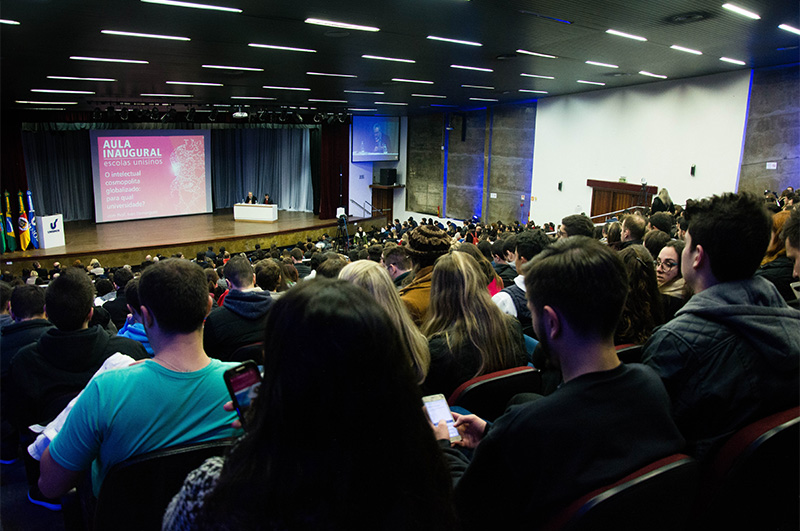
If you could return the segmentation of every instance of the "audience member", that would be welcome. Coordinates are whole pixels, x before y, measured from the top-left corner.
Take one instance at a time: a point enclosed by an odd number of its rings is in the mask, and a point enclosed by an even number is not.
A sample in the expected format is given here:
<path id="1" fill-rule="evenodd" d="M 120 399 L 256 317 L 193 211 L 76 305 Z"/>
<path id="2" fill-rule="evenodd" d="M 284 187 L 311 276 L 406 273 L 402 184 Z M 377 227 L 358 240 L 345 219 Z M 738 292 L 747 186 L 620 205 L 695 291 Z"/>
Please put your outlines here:
<path id="1" fill-rule="evenodd" d="M 795 206 L 791 211 L 790 218 L 784 224 L 783 230 L 781 232 L 781 237 L 784 241 L 786 249 L 786 254 L 789 259 L 794 261 L 793 274 L 794 278 L 800 278 L 800 207 Z"/>
<path id="2" fill-rule="evenodd" d="M 761 199 L 746 193 L 728 194 L 687 204 L 686 211 L 689 226 L 681 259 L 683 278 L 695 294 L 677 313 L 674 319 L 657 330 L 645 346 L 643 361 L 659 373 L 671 397 L 674 417 L 688 443 L 688 451 L 701 460 L 706 458 L 734 431 L 759 418 L 797 404 L 800 392 L 797 375 L 800 352 L 800 312 L 788 307 L 773 284 L 753 275 L 764 255 L 770 239 L 771 222 Z"/>
<path id="3" fill-rule="evenodd" d="M 575 214 L 563 218 L 559 230 L 559 238 L 563 238 L 580 235 L 585 236 L 592 237 L 594 232 L 594 226 L 590 218 L 582 214 Z"/>
<path id="4" fill-rule="evenodd" d="M 611 248 L 617 250 L 621 243 L 621 224 L 617 221 L 612 221 L 607 223 L 604 227 L 605 233 L 605 243 Z"/>
<path id="5" fill-rule="evenodd" d="M 380 263 L 384 249 L 383 246 L 384 245 L 377 244 L 371 245 L 368 249 L 368 259 L 375 262 Z"/>
<path id="6" fill-rule="evenodd" d="M 649 218 L 647 228 L 649 232 L 654 229 L 666 233 L 670 238 L 674 230 L 675 223 L 674 216 L 668 212 L 662 212 L 653 213 Z"/>
<path id="7" fill-rule="evenodd" d="M 268 319 L 264 336 L 266 351 L 264 381 L 252 410 L 251 428 L 226 458 L 213 458 L 191 473 L 165 513 L 164 529 L 222 528 L 235 529 L 297 529 L 301 528 L 454 530 L 450 480 L 422 409 L 405 345 L 385 311 L 364 290 L 343 281 L 316 280 L 303 283 L 278 300 Z M 315 341 L 297 341 L 298 337 L 337 338 L 321 348 Z M 322 403 L 331 414 L 311 415 Z M 389 413 L 392 427 L 376 421 Z"/>
<path id="8" fill-rule="evenodd" d="M 412 266 L 410 258 L 405 247 L 396 245 L 391 247 L 386 246 L 383 253 L 382 262 L 397 289 L 402 287 L 410 277 Z"/>
<path id="9" fill-rule="evenodd" d="M 307 265 L 303 263 L 303 251 L 298 248 L 293 248 L 290 253 L 292 263 L 297 271 L 299 279 L 303 279 L 308 276 L 311 272 L 311 268 Z"/>
<path id="10" fill-rule="evenodd" d="M 493 263 L 493 267 L 503 282 L 505 288 L 512 286 L 517 275 L 516 269 L 510 265 L 506 259 L 506 255 L 504 249 L 505 245 L 505 241 L 499 239 L 490 246 Z"/>
<path id="11" fill-rule="evenodd" d="M 342 256 L 331 252 L 332 256 L 322 262 L 316 270 L 316 278 L 325 278 L 334 279 L 338 277 L 340 271 L 347 265 L 347 261 Z"/>
<path id="12" fill-rule="evenodd" d="M 681 269 L 681 257 L 685 244 L 682 240 L 672 240 L 665 245 L 660 252 L 655 262 L 657 280 L 664 305 L 665 321 L 671 320 L 675 314 L 683 305 L 684 301 L 687 297 L 686 288 Z"/>
<path id="13" fill-rule="evenodd" d="M 455 489 L 456 508 L 464 530 L 535 528 L 560 508 L 596 488 L 608 484 L 656 460 L 680 451 L 684 442 L 670 416 L 669 400 L 659 379 L 647 366 L 621 364 L 613 346 L 613 336 L 628 289 L 625 270 L 616 253 L 598 242 L 581 236 L 561 240 L 534 257 L 526 268 L 525 279 L 536 331 L 546 349 L 562 370 L 565 382 L 552 395 L 508 409 L 489 429 L 486 422 L 473 415 L 453 415 L 463 438 L 460 445 L 475 449 L 473 460 L 468 464 L 462 452 L 451 449 L 443 422 L 434 429 L 451 465 L 451 471 L 458 480 Z"/>
<path id="14" fill-rule="evenodd" d="M 125 295 L 125 288 L 127 284 L 133 277 L 131 270 L 123 267 L 116 270 L 113 274 L 113 281 L 116 288 L 116 297 L 112 300 L 107 301 L 103 307 L 108 313 L 117 330 L 122 328 L 128 315 L 127 301 Z"/>
<path id="15" fill-rule="evenodd" d="M 475 259 L 463 252 L 453 252 L 443 256 L 437 260 L 432 273 L 429 314 L 422 331 L 428 339 L 431 358 L 430 372 L 422 385 L 424 395 L 441 393 L 448 396 L 462 383 L 476 376 L 510 368 L 526 365 L 527 359 L 521 326 L 517 320 L 502 313 L 491 300 L 487 291 L 485 277 L 481 272 Z"/>
<path id="16" fill-rule="evenodd" d="M 653 198 L 652 206 L 650 210 L 651 214 L 662 212 L 675 213 L 675 206 L 666 188 L 661 188 L 657 196 Z"/>
<path id="17" fill-rule="evenodd" d="M 469 254 L 476 262 L 484 278 L 490 296 L 493 296 L 503 289 L 504 285 L 503 281 L 492 266 L 491 263 L 475 245 L 466 245 L 460 243 L 453 247 L 453 252 L 463 252 Z"/>
<path id="18" fill-rule="evenodd" d="M 423 335 L 412 321 L 407 309 L 401 300 L 394 285 L 386 270 L 371 261 L 367 260 L 349 264 L 343 268 L 339 274 L 339 278 L 361 287 L 369 292 L 386 312 L 397 328 L 401 339 L 406 343 L 410 357 L 409 362 L 416 377 L 417 384 L 421 384 L 427 375 L 430 365 L 430 356 L 427 338 Z"/>
<path id="19" fill-rule="evenodd" d="M 625 268 L 628 280 L 628 292 L 614 337 L 614 345 L 637 344 L 643 344 L 651 335 L 655 327 L 664 323 L 664 314 L 662 298 L 658 286 L 652 255 L 642 245 L 632 245 L 619 252 L 619 256 Z"/>
<path id="20" fill-rule="evenodd" d="M 646 222 L 644 218 L 637 214 L 629 214 L 623 217 L 621 225 L 621 243 L 618 249 L 623 249 L 628 246 L 633 245 L 642 245 L 644 236 L 646 231 Z"/>
<path id="21" fill-rule="evenodd" d="M 118 331 L 117 335 L 121 337 L 125 337 L 141 343 L 149 355 L 153 357 L 154 351 L 150 344 L 144 328 L 144 320 L 141 311 L 141 305 L 138 293 L 138 287 L 139 279 L 133 279 L 126 284 L 125 293 L 129 314 L 123 327 Z M 214 271 L 210 269 L 208 271 Z"/>
<path id="22" fill-rule="evenodd" d="M 14 321 L 10 313 L 10 301 L 13 288 L 9 283 L 0 280 L 0 330 L 6 326 L 12 324 Z"/>
<path id="23" fill-rule="evenodd" d="M 110 280 L 102 278 L 104 279 L 98 279 L 95 283 L 95 287 L 96 297 L 94 301 L 94 306 L 102 306 L 108 301 L 116 298 L 116 290 L 114 289 L 114 285 Z"/>
<path id="24" fill-rule="evenodd" d="M 269 293 L 255 286 L 255 272 L 249 261 L 244 256 L 234 256 L 224 267 L 224 274 L 230 288 L 224 300 L 224 305 L 211 311 L 206 320 L 203 332 L 203 349 L 209 356 L 225 361 L 229 360 L 238 348 L 261 341 L 263 334 L 263 327 L 272 302 Z"/>
<path id="25" fill-rule="evenodd" d="M 281 267 L 275 260 L 268 258 L 257 262 L 254 268 L 256 276 L 256 284 L 263 290 L 269 293 L 271 298 L 275 300 L 281 296 L 282 292 L 277 291 L 281 282 Z"/>
<path id="26" fill-rule="evenodd" d="M 755 275 L 764 278 L 774 284 L 785 301 L 793 301 L 797 298 L 790 285 L 793 280 L 793 260 L 787 256 L 786 240 L 780 236 L 784 225 L 791 216 L 791 212 L 785 210 L 772 215 L 772 224 L 771 239 L 765 255 L 761 262 L 760 267 L 756 270 Z"/>
<path id="27" fill-rule="evenodd" d="M 407 241 L 405 248 L 412 262 L 412 268 L 413 280 L 401 289 L 399 293 L 401 298 L 406 305 L 414 322 L 420 327 L 425 321 L 430 303 L 431 280 L 433 269 L 433 265 L 437 258 L 449 252 L 450 248 L 450 239 L 444 231 L 433 226 L 421 225 L 407 233 L 406 237 Z"/>
<path id="28" fill-rule="evenodd" d="M 42 456 L 39 486 L 46 496 L 59 497 L 84 478 L 86 469 L 92 468 L 92 484 L 95 495 L 99 493 L 102 482 L 110 467 L 132 456 L 161 448 L 231 436 L 241 432 L 230 427 L 235 415 L 224 411 L 222 406 L 229 396 L 221 374 L 233 365 L 210 359 L 202 350 L 202 325 L 211 304 L 204 274 L 191 263 L 171 258 L 152 265 L 141 276 L 138 292 L 145 328 L 155 352 L 153 359 L 127 367 L 104 372 L 91 381 L 73 407 L 63 427 Z"/>
<path id="29" fill-rule="evenodd" d="M 643 246 L 650 252 L 651 256 L 655 257 L 659 256 L 661 250 L 671 239 L 670 235 L 660 230 L 657 229 L 651 230 L 646 233 L 643 239 Z"/>

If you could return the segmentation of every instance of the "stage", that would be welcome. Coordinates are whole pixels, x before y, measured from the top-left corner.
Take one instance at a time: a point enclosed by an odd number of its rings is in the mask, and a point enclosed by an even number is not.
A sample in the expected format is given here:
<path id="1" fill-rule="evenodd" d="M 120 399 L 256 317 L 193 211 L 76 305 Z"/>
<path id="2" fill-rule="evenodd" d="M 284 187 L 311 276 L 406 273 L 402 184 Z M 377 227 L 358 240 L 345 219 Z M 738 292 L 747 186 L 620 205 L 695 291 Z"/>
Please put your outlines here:
<path id="1" fill-rule="evenodd" d="M 205 251 L 209 245 L 216 250 L 222 245 L 231 253 L 253 250 L 257 243 L 267 250 L 273 243 L 280 247 L 293 245 L 309 237 L 316 242 L 325 232 L 332 238 L 337 234 L 337 219 L 320 220 L 314 213 L 279 210 L 278 221 L 266 223 L 233 220 L 233 210 L 229 208 L 209 214 L 96 224 L 91 221 L 65 222 L 65 246 L 38 250 L 33 249 L 2 254 L 3 269 L 17 276 L 35 260 L 40 262 L 44 268 L 50 269 L 55 261 L 61 262 L 62 266 L 70 265 L 79 258 L 85 266 L 96 257 L 104 267 L 141 264 L 147 254 L 168 256 L 181 252 L 187 258 L 193 258 L 198 251 Z M 355 233 L 356 224 L 362 225 L 368 231 L 386 224 L 386 216 L 363 218 L 349 216 L 347 225 L 350 237 Z"/>

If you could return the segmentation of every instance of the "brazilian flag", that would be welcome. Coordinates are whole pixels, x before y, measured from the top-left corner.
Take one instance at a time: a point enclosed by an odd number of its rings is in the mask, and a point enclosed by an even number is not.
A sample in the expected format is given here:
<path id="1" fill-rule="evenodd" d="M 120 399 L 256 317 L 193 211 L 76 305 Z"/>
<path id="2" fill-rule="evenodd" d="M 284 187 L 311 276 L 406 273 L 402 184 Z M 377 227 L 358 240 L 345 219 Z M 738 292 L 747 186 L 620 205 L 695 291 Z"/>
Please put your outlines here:
<path id="1" fill-rule="evenodd" d="M 8 191 L 5 191 L 5 210 L 4 219 L 5 241 L 6 247 L 9 252 L 13 252 L 17 249 L 15 230 L 11 214 L 10 195 Z"/>

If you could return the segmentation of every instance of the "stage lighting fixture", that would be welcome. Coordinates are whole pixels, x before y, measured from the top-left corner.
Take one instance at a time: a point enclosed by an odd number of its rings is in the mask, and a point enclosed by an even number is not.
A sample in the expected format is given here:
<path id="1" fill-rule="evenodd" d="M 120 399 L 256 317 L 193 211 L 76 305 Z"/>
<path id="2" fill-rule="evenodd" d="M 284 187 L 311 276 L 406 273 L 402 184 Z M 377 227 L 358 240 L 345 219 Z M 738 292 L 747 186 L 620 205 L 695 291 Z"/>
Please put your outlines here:
<path id="1" fill-rule="evenodd" d="M 266 117 L 266 112 L 262 109 L 257 112 L 258 121 L 263 122 L 265 122 L 264 121 Z"/>
<path id="2" fill-rule="evenodd" d="M 296 118 L 299 123 L 303 123 L 303 116 L 298 113 L 294 113 Z"/>
<path id="3" fill-rule="evenodd" d="M 214 122 L 217 120 L 218 116 L 218 111 L 215 109 L 213 109 L 210 113 L 208 119 L 210 120 L 208 121 Z"/>
<path id="4" fill-rule="evenodd" d="M 154 106 L 151 111 L 150 114 L 150 118 L 153 122 L 158 120 L 160 115 L 159 112 L 158 108 Z"/>
<path id="5" fill-rule="evenodd" d="M 332 124 L 335 120 L 335 114 L 327 114 L 326 116 L 327 120 L 326 120 L 328 124 Z"/>
<path id="6" fill-rule="evenodd" d="M 248 118 L 248 114 L 245 110 L 244 112 L 240 106 L 238 110 L 232 113 L 233 118 L 241 119 L 243 118 Z"/>
<path id="7" fill-rule="evenodd" d="M 322 120 L 322 114 L 320 113 L 316 113 L 313 118 L 313 121 L 316 123 L 320 123 Z"/>
<path id="8" fill-rule="evenodd" d="M 106 117 L 108 121 L 112 121 L 115 117 L 115 108 L 112 106 L 108 106 L 106 109 Z"/>
<path id="9" fill-rule="evenodd" d="M 278 119 L 280 123 L 286 122 L 287 118 L 287 116 L 285 112 L 280 112 L 278 116 Z"/>
<path id="10" fill-rule="evenodd" d="M 189 122 L 193 122 L 195 118 L 196 110 L 193 108 L 189 108 L 189 109 L 186 114 L 186 121 Z"/>
<path id="11" fill-rule="evenodd" d="M 346 117 L 345 113 L 340 113 L 337 119 L 338 119 L 339 123 L 345 123 L 346 119 Z"/>
<path id="12" fill-rule="evenodd" d="M 122 121 L 127 121 L 129 118 L 129 110 L 127 107 L 123 107 L 120 112 L 119 116 Z"/>
<path id="13" fill-rule="evenodd" d="M 102 112 L 100 108 L 99 107 L 95 107 L 92 114 L 92 119 L 95 121 L 100 121 L 102 118 Z"/>

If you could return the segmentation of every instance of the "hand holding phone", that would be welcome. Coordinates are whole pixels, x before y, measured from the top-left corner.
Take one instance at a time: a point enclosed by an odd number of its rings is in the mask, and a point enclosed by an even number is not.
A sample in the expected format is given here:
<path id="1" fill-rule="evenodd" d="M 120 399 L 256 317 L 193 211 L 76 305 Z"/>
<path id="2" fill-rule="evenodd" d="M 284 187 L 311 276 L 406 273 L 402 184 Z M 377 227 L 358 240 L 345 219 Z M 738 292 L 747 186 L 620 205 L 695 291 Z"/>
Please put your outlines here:
<path id="1" fill-rule="evenodd" d="M 247 413 L 253 401 L 258 394 L 262 381 L 262 377 L 257 365 L 254 361 L 249 360 L 241 364 L 225 371 L 224 376 L 225 382 L 232 400 L 233 406 L 237 413 L 244 429 L 248 429 L 247 417 Z"/>
<path id="2" fill-rule="evenodd" d="M 423 403 L 429 418 L 435 427 L 441 421 L 445 421 L 448 428 L 449 438 L 451 442 L 457 442 L 461 440 L 461 437 L 454 425 L 454 419 L 445 398 L 442 394 L 423 396 Z"/>

